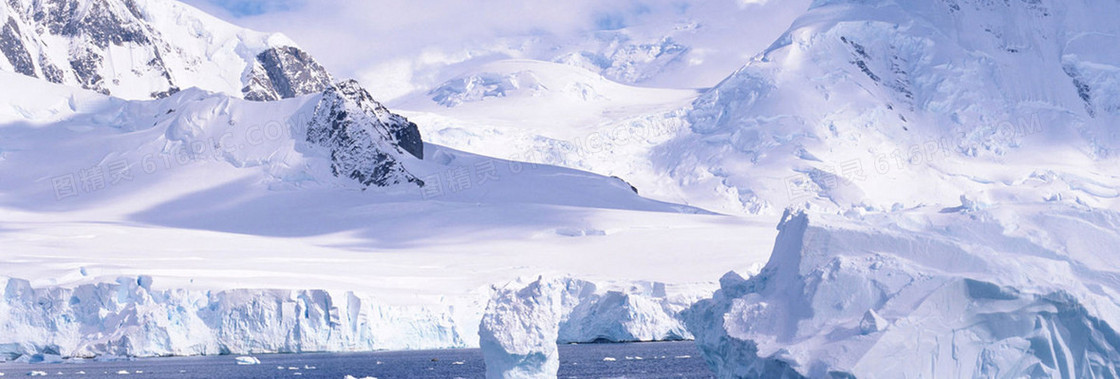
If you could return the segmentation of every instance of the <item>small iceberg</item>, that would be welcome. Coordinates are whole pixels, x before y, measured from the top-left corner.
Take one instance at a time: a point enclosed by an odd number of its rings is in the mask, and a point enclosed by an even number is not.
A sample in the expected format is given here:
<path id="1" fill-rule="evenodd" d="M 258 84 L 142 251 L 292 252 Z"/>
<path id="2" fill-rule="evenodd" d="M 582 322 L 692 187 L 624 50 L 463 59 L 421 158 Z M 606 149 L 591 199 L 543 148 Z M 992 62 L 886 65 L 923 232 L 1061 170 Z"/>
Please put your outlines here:
<path id="1" fill-rule="evenodd" d="M 261 363 L 259 359 L 255 357 L 249 356 L 240 356 L 235 358 L 238 365 L 258 365 Z"/>

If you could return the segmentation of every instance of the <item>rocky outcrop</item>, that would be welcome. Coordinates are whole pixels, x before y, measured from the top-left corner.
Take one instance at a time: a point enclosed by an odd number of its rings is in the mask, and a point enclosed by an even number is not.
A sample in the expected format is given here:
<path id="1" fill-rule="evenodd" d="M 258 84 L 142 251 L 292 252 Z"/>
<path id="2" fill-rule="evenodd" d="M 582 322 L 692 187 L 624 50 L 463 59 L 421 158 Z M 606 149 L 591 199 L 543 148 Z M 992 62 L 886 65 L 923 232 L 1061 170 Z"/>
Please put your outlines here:
<path id="1" fill-rule="evenodd" d="M 332 163 L 332 170 L 335 176 L 351 178 L 366 186 L 386 186 L 404 183 L 414 183 L 423 187 L 423 182 L 407 170 L 401 163 L 406 154 L 423 159 L 423 145 L 418 127 L 400 115 L 394 114 L 375 100 L 356 81 L 348 80 L 328 88 L 317 105 L 307 131 L 307 142 L 327 150 Z"/>
<path id="2" fill-rule="evenodd" d="M 262 95 L 266 97 L 277 98 L 289 98 L 302 95 L 321 92 L 330 87 L 332 80 L 330 74 L 307 53 L 295 47 L 287 46 L 272 48 L 261 53 L 257 56 L 257 60 L 251 80 L 263 81 L 262 72 L 267 79 L 267 85 L 262 84 L 262 88 L 271 88 L 272 93 Z M 256 100 L 256 95 L 251 97 L 247 92 L 245 99 Z"/>

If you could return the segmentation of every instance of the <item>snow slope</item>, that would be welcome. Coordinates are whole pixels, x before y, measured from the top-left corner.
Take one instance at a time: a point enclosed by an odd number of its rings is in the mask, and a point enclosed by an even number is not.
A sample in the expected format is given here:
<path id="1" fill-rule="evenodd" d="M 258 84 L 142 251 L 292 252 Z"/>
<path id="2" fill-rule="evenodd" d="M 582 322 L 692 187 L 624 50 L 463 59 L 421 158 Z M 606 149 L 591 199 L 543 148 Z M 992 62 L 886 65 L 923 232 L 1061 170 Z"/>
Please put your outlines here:
<path id="1" fill-rule="evenodd" d="M 1115 330 L 1120 312 L 1115 274 L 1119 268 L 1111 257 L 1120 246 L 1119 213 L 1064 205 L 997 206 L 983 211 L 941 212 L 928 208 L 854 218 L 789 212 L 784 216 L 771 260 L 759 274 L 746 280 L 732 272 L 721 278 L 721 288 L 712 299 L 701 301 L 685 312 L 688 326 L 718 377 L 831 376 L 890 377 L 1107 377 L 1117 373 L 1120 339 Z"/>
<path id="2" fill-rule="evenodd" d="M 650 152 L 654 147 L 671 139 L 687 127 L 682 110 L 697 96 L 697 91 L 643 88 L 619 84 L 590 71 L 566 65 L 530 60 L 503 60 L 484 65 L 423 94 L 392 102 L 394 108 L 418 123 L 426 140 L 461 150 L 509 159 L 574 168 L 621 178 L 634 185 L 644 197 L 686 204 L 689 200 L 667 174 L 658 171 L 651 162 Z"/>
<path id="3" fill-rule="evenodd" d="M 425 95 L 393 103 L 418 120 L 431 140 L 463 150 L 582 169 L 625 179 L 649 197 L 732 214 L 779 215 L 786 206 L 807 204 L 845 213 L 853 208 L 887 210 L 926 203 L 955 204 L 962 195 L 980 203 L 1049 200 L 1116 208 L 1118 178 L 1111 169 L 1118 158 L 1114 85 L 1118 57 L 1105 48 L 1118 32 L 1112 19 L 1115 3 L 869 2 L 815 2 L 772 45 L 723 82 L 694 99 L 683 91 L 675 101 L 665 97 L 667 90 L 601 84 L 569 69 L 525 61 L 503 61 L 476 67 Z M 564 88 L 588 87 L 605 94 L 611 86 L 620 94 L 602 97 L 601 102 L 574 100 Z M 555 84 L 511 88 L 508 78 L 529 74 L 531 84 L 559 77 Z M 466 82 L 485 83 L 494 83 L 471 98 L 477 101 L 462 101 Z M 453 108 L 438 107 L 430 98 L 457 99 Z"/>
<path id="4" fill-rule="evenodd" d="M 0 80 L 14 87 L 41 88 L 33 94 L 0 92 L 0 212 L 1 276 L 31 280 L 19 286 L 22 295 L 5 299 L 4 343 L 9 353 L 128 354 L 143 355 L 242 352 L 474 346 L 477 327 L 490 292 L 488 285 L 546 271 L 564 272 L 598 281 L 656 280 L 667 283 L 667 292 L 699 297 L 713 285 L 703 280 L 727 269 L 723 262 L 740 252 L 725 245 L 729 229 L 734 245 L 758 245 L 774 236 L 761 221 L 713 215 L 699 209 L 640 198 L 621 180 L 574 170 L 484 157 L 432 144 L 423 145 L 423 161 L 409 152 L 405 137 L 382 149 L 422 182 L 373 187 L 335 170 L 340 156 L 306 138 L 312 128 L 406 126 L 379 112 L 377 105 L 334 91 L 271 102 L 251 102 L 197 89 L 185 90 L 160 100 L 129 101 L 44 82 L 18 74 L 0 72 Z M 238 309 L 257 302 L 307 309 L 359 309 L 345 323 L 293 317 L 285 324 L 263 322 L 221 324 L 237 317 L 286 312 L 276 307 L 249 314 Z M 144 330 L 139 323 L 115 323 L 117 315 L 172 313 L 190 322 Z M 54 303 L 78 298 L 88 309 L 64 304 L 54 313 L 38 315 L 28 296 Z M 346 106 L 349 124 L 322 123 L 321 112 L 342 100 Z M 689 263 L 676 262 L 676 252 L 700 250 L 704 259 Z M 305 325 L 315 333 L 297 341 L 285 325 Z M 594 324 L 569 338 L 599 338 Z M 141 291 L 131 284 L 138 275 L 152 280 Z M 109 300 L 100 293 L 131 292 L 129 296 Z M 766 254 L 760 247 L 757 260 L 738 267 L 747 271 Z M 261 341 L 233 338 L 260 331 Z M 321 294 L 312 304 L 297 299 L 307 294 Z M 228 313 L 210 314 L 211 307 L 230 309 Z M 96 315 L 75 322 L 74 314 Z M 94 293 L 71 297 L 79 289 Z M 347 293 L 362 299 L 360 308 Z M 661 269 L 674 261 L 674 271 Z"/>
<path id="5" fill-rule="evenodd" d="M 0 20 L 3 24 L 0 50 L 6 59 L 0 59 L 0 70 L 40 78 L 51 82 L 76 86 L 127 99 L 161 98 L 185 88 L 196 87 L 254 100 L 273 100 L 320 92 L 332 83 L 330 74 L 284 35 L 260 33 L 234 26 L 177 1 L 164 0 L 14 0 L 0 4 Z"/>

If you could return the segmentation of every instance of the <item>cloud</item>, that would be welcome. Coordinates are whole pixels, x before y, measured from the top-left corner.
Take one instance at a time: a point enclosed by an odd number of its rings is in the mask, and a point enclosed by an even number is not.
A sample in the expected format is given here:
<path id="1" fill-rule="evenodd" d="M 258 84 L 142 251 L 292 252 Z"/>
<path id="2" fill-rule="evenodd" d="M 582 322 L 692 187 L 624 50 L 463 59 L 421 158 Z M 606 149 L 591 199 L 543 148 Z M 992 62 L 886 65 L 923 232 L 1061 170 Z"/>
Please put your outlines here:
<path id="1" fill-rule="evenodd" d="M 738 3 L 740 7 L 745 7 L 753 5 L 765 5 L 770 1 L 768 0 L 737 0 Z"/>
<path id="2" fill-rule="evenodd" d="M 719 17 L 724 28 L 737 29 L 770 23 L 772 17 L 755 7 L 743 10 L 739 2 L 756 0 L 719 0 L 700 2 L 681 0 L 577 0 L 555 1 L 487 0 L 180 0 L 242 26 L 261 31 L 282 32 L 296 41 L 339 77 L 355 77 L 367 85 L 385 83 L 388 97 L 408 89 L 419 89 L 435 78 L 424 72 L 406 72 L 409 66 L 421 71 L 434 65 L 453 66 L 462 60 L 496 57 L 534 58 L 522 55 L 520 43 L 536 40 L 551 43 L 576 43 L 586 40 L 587 34 L 599 30 L 632 29 L 646 24 L 663 29 L 689 17 Z M 432 54 L 447 58 L 442 60 L 431 60 Z M 743 42 L 733 41 L 727 45 L 742 46 Z M 786 3 L 801 3 L 809 0 L 790 0 Z"/>

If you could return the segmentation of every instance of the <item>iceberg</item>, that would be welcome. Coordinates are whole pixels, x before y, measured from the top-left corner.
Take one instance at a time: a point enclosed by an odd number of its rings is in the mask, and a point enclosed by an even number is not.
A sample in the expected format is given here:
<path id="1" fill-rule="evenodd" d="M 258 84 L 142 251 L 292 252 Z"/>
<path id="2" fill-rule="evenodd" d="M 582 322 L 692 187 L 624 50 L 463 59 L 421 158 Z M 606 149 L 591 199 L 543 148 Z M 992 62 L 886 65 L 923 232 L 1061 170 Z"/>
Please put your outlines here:
<path id="1" fill-rule="evenodd" d="M 641 282 L 633 283 L 625 290 L 602 290 L 595 283 L 569 277 L 541 276 L 526 285 L 520 280 L 501 288 L 496 288 L 483 316 L 479 329 L 480 343 L 486 364 L 488 378 L 516 378 L 555 377 L 559 366 L 557 343 L 612 342 L 678 340 L 693 338 L 679 319 L 679 312 L 692 303 L 688 297 L 668 297 L 663 283 Z"/>
<path id="2" fill-rule="evenodd" d="M 1115 377 L 1120 359 L 1120 336 L 1115 329 L 1120 321 L 1120 285 L 1114 280 L 1117 266 L 1111 256 L 1120 250 L 1120 214 L 1111 211 L 1048 205 L 1004 206 L 979 211 L 942 213 L 933 209 L 868 215 L 856 219 L 786 210 L 770 261 L 759 275 L 746 279 L 728 272 L 712 299 L 702 300 L 683 313 L 687 324 L 711 368 L 722 378 L 790 377 Z"/>
<path id="3" fill-rule="evenodd" d="M 261 363 L 259 359 L 255 357 L 251 356 L 240 356 L 235 358 L 237 365 L 258 365 Z"/>

